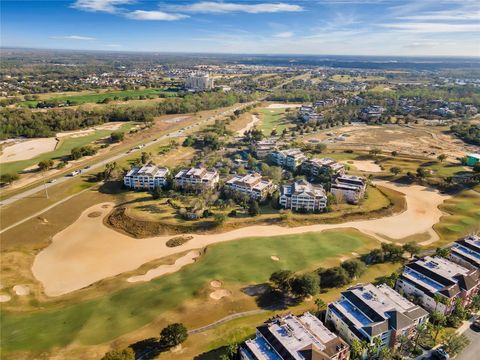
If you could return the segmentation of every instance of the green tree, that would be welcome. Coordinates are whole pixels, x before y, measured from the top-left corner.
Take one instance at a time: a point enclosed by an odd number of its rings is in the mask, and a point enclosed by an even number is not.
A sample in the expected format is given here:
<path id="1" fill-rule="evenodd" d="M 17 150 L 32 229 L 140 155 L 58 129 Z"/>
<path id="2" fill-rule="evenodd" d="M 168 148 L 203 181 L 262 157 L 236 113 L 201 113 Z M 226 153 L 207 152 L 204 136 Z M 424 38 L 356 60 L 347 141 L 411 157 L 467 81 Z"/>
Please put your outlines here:
<path id="1" fill-rule="evenodd" d="M 152 197 L 154 200 L 158 200 L 164 197 L 164 193 L 163 189 L 160 186 L 156 186 L 152 191 Z"/>
<path id="2" fill-rule="evenodd" d="M 467 347 L 470 343 L 469 339 L 463 334 L 460 335 L 456 334 L 453 330 L 445 335 L 443 341 L 445 345 L 445 350 L 453 357 L 460 353 L 463 349 Z"/>
<path id="3" fill-rule="evenodd" d="M 6 173 L 0 175 L 0 183 L 3 184 L 10 184 L 15 181 L 19 179 L 19 175 L 18 174 L 14 174 Z"/>
<path id="4" fill-rule="evenodd" d="M 141 157 L 140 159 L 142 164 L 147 164 L 147 163 L 151 158 L 151 154 L 150 154 L 146 152 L 142 152 Z"/>
<path id="5" fill-rule="evenodd" d="M 450 248 L 442 248 L 438 247 L 437 249 L 436 247 L 435 255 L 438 256 L 443 257 L 445 258 L 449 256 L 450 252 Z"/>
<path id="6" fill-rule="evenodd" d="M 51 168 L 52 168 L 54 163 L 52 159 L 47 159 L 43 160 L 38 163 L 38 167 L 40 171 L 45 171 Z"/>
<path id="7" fill-rule="evenodd" d="M 132 349 L 128 347 L 128 348 L 120 350 L 113 350 L 106 353 L 102 358 L 102 360 L 135 360 L 135 353 Z"/>
<path id="8" fill-rule="evenodd" d="M 396 176 L 397 175 L 401 173 L 401 168 L 396 166 L 394 166 L 390 168 L 390 172 L 394 175 Z"/>
<path id="9" fill-rule="evenodd" d="M 182 343 L 186 340 L 188 336 L 188 332 L 186 328 L 183 324 L 179 323 L 176 323 L 168 325 L 168 326 L 161 330 L 159 342 L 162 347 L 169 348 L 174 347 Z"/>
<path id="10" fill-rule="evenodd" d="M 303 298 L 307 296 L 312 296 L 317 294 L 320 290 L 319 281 L 318 277 L 313 274 L 303 274 L 294 277 L 291 283 L 291 289 L 292 293 L 299 297 Z"/>
<path id="11" fill-rule="evenodd" d="M 374 157 L 377 157 L 381 152 L 381 150 L 377 148 L 374 148 L 370 150 L 369 153 L 371 155 Z"/>
<path id="12" fill-rule="evenodd" d="M 111 133 L 110 138 L 111 142 L 120 142 L 124 140 L 124 136 L 125 136 L 124 132 L 118 131 L 116 131 Z"/>
<path id="13" fill-rule="evenodd" d="M 257 201 L 253 200 L 250 203 L 249 207 L 248 212 L 250 216 L 256 216 L 260 214 L 260 207 Z"/>
<path id="14" fill-rule="evenodd" d="M 326 308 L 327 304 L 320 298 L 316 298 L 314 302 L 317 308 L 317 313 L 319 313 Z"/>
<path id="15" fill-rule="evenodd" d="M 447 157 L 448 156 L 444 154 L 440 154 L 437 158 L 440 162 L 443 162 Z"/>
<path id="16" fill-rule="evenodd" d="M 348 260 L 341 263 L 341 267 L 346 270 L 348 274 L 351 279 L 356 278 L 357 278 L 362 275 L 365 271 L 366 267 L 365 263 L 361 261 L 356 259 L 351 259 L 353 260 Z"/>
<path id="17" fill-rule="evenodd" d="M 289 292 L 291 288 L 290 287 L 291 279 L 293 278 L 294 274 L 292 271 L 288 270 L 280 270 L 271 274 L 270 279 L 269 279 L 278 289 L 284 293 L 288 293 Z"/>
<path id="18" fill-rule="evenodd" d="M 405 244 L 402 247 L 405 252 L 409 253 L 411 258 L 413 258 L 413 256 L 418 254 L 420 251 L 420 246 L 414 242 L 409 242 Z"/>

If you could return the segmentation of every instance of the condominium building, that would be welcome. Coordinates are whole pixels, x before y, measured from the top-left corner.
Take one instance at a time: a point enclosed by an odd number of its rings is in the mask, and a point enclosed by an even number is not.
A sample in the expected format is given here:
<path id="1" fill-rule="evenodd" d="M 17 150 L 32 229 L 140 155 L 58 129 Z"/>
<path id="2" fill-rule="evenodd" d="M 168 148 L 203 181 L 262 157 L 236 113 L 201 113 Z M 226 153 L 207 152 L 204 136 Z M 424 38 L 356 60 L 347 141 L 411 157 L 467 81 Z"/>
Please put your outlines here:
<path id="1" fill-rule="evenodd" d="M 301 168 L 302 172 L 308 175 L 316 177 L 322 174 L 328 174 L 333 176 L 336 175 L 343 175 L 345 170 L 343 165 L 330 158 L 314 158 L 316 159 L 306 160 L 302 163 Z"/>
<path id="2" fill-rule="evenodd" d="M 405 265 L 404 270 L 397 281 L 396 286 L 396 290 L 408 297 L 415 298 L 428 312 L 437 311 L 447 314 L 451 313 L 455 305 L 456 299 L 461 299 L 463 305 L 467 306 L 471 303 L 472 297 L 478 293 L 480 286 L 480 271 L 477 269 L 471 269 L 461 266 L 441 257 L 427 257 L 413 261 Z M 434 297 L 438 294 L 444 301 L 436 303 Z"/>
<path id="3" fill-rule="evenodd" d="M 325 323 L 332 325 L 341 337 L 351 345 L 354 340 L 365 341 L 372 345 L 377 337 L 381 340 L 381 347 L 388 347 L 393 348 L 398 344 L 400 336 L 412 336 L 418 324 L 426 322 L 428 318 L 428 314 L 425 310 L 406 299 L 385 284 L 377 286 L 368 284 L 364 285 L 356 285 L 341 293 L 341 297 L 338 301 L 328 304 Z"/>
<path id="4" fill-rule="evenodd" d="M 135 167 L 130 170 L 124 177 L 124 185 L 129 188 L 151 190 L 157 187 L 162 187 L 166 185 L 167 181 L 167 177 L 170 173 L 169 169 L 164 167 L 158 167 L 153 164 L 149 164 L 141 167 Z"/>
<path id="5" fill-rule="evenodd" d="M 236 175 L 227 181 L 225 185 L 226 188 L 232 191 L 245 194 L 251 198 L 257 200 L 262 200 L 266 198 L 269 194 L 273 192 L 276 188 L 272 181 L 268 179 L 263 177 L 257 173 L 252 173 L 245 175 Z"/>
<path id="6" fill-rule="evenodd" d="M 188 190 L 198 190 L 212 188 L 217 184 L 219 180 L 219 176 L 216 170 L 208 170 L 202 167 L 192 167 L 194 168 L 180 170 L 175 176 L 174 181 L 174 185 L 176 188 L 180 188 Z"/>
<path id="7" fill-rule="evenodd" d="M 202 91 L 209 90 L 213 89 L 214 85 L 214 79 L 210 78 L 208 74 L 207 74 L 196 73 L 192 74 L 187 78 L 185 82 L 185 86 L 188 90 L 195 91 Z"/>
<path id="8" fill-rule="evenodd" d="M 287 168 L 294 171 L 306 160 L 306 157 L 300 149 L 288 149 L 286 150 L 276 150 L 271 153 L 271 158 L 272 162 L 279 166 Z"/>
<path id="9" fill-rule="evenodd" d="M 331 185 L 330 191 L 338 200 L 347 202 L 353 204 L 357 204 L 360 200 L 364 198 L 366 189 L 367 183 L 365 178 L 356 176 L 348 175 L 343 175 L 335 178 Z"/>
<path id="10" fill-rule="evenodd" d="M 449 259 L 458 264 L 462 266 L 474 269 L 480 269 L 480 237 L 477 235 L 471 235 L 456 241 L 451 248 Z"/>
<path id="11" fill-rule="evenodd" d="M 271 320 L 267 321 L 264 325 L 257 327 L 256 336 L 254 339 L 246 341 L 240 345 L 239 350 L 240 359 L 247 360 L 330 360 L 346 360 L 349 356 L 349 345 L 339 337 L 326 328 L 324 324 L 315 316 L 307 312 L 298 317 L 291 314 L 281 317 L 277 317 Z"/>
<path id="12" fill-rule="evenodd" d="M 258 159 L 264 159 L 268 157 L 272 152 L 272 151 L 276 150 L 278 146 L 278 142 L 277 139 L 273 138 L 269 138 L 256 142 L 255 147 L 255 154 Z"/>
<path id="13" fill-rule="evenodd" d="M 279 202 L 282 207 L 298 211 L 308 211 L 306 212 L 322 211 L 327 207 L 327 197 L 324 188 L 320 185 L 312 184 L 305 180 L 299 180 L 289 185 L 283 185 L 280 190 L 280 195 Z"/>
<path id="14" fill-rule="evenodd" d="M 372 121 L 380 119 L 382 115 L 386 110 L 386 109 L 380 106 L 372 105 L 374 106 L 370 106 L 363 108 L 360 114 L 360 118 L 366 121 Z"/>

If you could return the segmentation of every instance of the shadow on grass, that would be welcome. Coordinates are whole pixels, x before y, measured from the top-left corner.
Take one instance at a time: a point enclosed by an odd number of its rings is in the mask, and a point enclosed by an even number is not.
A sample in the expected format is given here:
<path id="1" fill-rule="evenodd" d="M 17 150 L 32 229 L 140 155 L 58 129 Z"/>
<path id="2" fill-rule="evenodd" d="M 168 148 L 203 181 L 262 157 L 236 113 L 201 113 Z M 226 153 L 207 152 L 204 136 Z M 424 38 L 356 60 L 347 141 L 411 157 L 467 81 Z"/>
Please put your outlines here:
<path id="1" fill-rule="evenodd" d="M 201 354 L 194 357 L 194 360 L 216 360 L 220 359 L 223 355 L 227 355 L 228 353 L 228 347 L 226 346 L 222 346 L 224 347 L 217 348 Z"/>

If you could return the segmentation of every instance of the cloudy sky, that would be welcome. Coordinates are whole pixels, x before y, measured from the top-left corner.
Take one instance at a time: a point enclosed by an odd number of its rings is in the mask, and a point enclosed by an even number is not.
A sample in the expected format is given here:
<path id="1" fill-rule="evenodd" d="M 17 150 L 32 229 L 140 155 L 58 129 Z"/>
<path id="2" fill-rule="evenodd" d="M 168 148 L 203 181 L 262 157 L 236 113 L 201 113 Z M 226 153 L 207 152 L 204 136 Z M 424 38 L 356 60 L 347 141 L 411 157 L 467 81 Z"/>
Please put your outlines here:
<path id="1" fill-rule="evenodd" d="M 1 19 L 1 47 L 33 47 L 38 48 L 137 51 L 303 54 L 368 55 L 423 55 L 480 56 L 480 0 L 277 0 L 223 0 L 165 0 L 161 1 L 129 0 L 48 0 L 44 1 L 12 0 L 2 0 Z"/>

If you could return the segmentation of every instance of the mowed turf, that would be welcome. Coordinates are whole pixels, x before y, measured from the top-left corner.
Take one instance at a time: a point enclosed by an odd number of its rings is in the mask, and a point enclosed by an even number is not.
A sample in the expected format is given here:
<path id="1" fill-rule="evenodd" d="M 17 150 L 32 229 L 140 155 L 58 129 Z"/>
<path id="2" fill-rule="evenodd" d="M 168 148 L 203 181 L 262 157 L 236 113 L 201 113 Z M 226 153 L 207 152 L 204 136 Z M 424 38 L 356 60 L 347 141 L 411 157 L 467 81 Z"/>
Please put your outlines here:
<path id="1" fill-rule="evenodd" d="M 295 271 L 312 270 L 341 255 L 353 252 L 362 252 L 377 246 L 377 241 L 354 230 L 328 232 L 266 238 L 247 238 L 215 245 L 208 248 L 204 256 L 198 261 L 173 274 L 158 278 L 147 283 L 134 286 L 100 298 L 58 308 L 49 308 L 45 303 L 43 309 L 33 313 L 20 313 L 2 312 L 1 331 L 2 348 L 4 352 L 23 351 L 39 352 L 57 346 L 65 346 L 73 342 L 84 344 L 96 344 L 110 341 L 121 335 L 137 329 L 149 323 L 166 311 L 176 308 L 185 301 L 192 298 L 213 279 L 218 279 L 227 284 L 240 285 L 266 282 L 272 272 L 281 269 L 289 269 Z M 271 261 L 271 255 L 279 256 L 280 261 Z"/>
<path id="2" fill-rule="evenodd" d="M 286 108 L 278 108 L 274 109 L 270 108 L 261 109 L 262 116 L 261 117 L 261 130 L 263 131 L 264 135 L 269 136 L 272 130 L 275 129 L 279 135 L 284 129 L 293 126 L 288 122 L 287 122 L 285 118 L 285 114 Z"/>
<path id="3" fill-rule="evenodd" d="M 23 170 L 39 163 L 40 161 L 48 159 L 56 159 L 70 154 L 72 149 L 76 147 L 80 147 L 109 136 L 112 132 L 112 130 L 97 130 L 92 133 L 85 136 L 62 138 L 54 151 L 44 153 L 30 159 L 2 164 L 2 173 L 17 173 Z M 133 123 L 127 123 L 122 125 L 118 131 L 128 131 L 131 127 Z"/>
<path id="4" fill-rule="evenodd" d="M 477 186 L 473 189 L 465 190 L 444 202 L 440 207 L 440 209 L 450 214 L 441 218 L 439 223 L 434 226 L 435 231 L 439 234 L 441 243 L 436 242 L 434 245 L 439 246 L 456 240 L 461 237 L 466 235 L 471 232 L 478 231 L 480 227 L 480 186 Z"/>
<path id="5" fill-rule="evenodd" d="M 39 100 L 24 101 L 19 104 L 22 106 L 27 107 L 31 106 L 33 107 L 42 101 L 55 101 L 62 102 L 69 101 L 77 105 L 88 103 L 95 103 L 108 98 L 113 100 L 116 96 L 121 100 L 127 97 L 135 99 L 141 96 L 157 96 L 161 94 L 168 97 L 177 95 L 175 91 L 169 91 L 162 89 L 140 89 L 138 90 L 110 91 L 111 92 L 94 93 L 74 95 L 54 96 L 45 99 Z"/>

